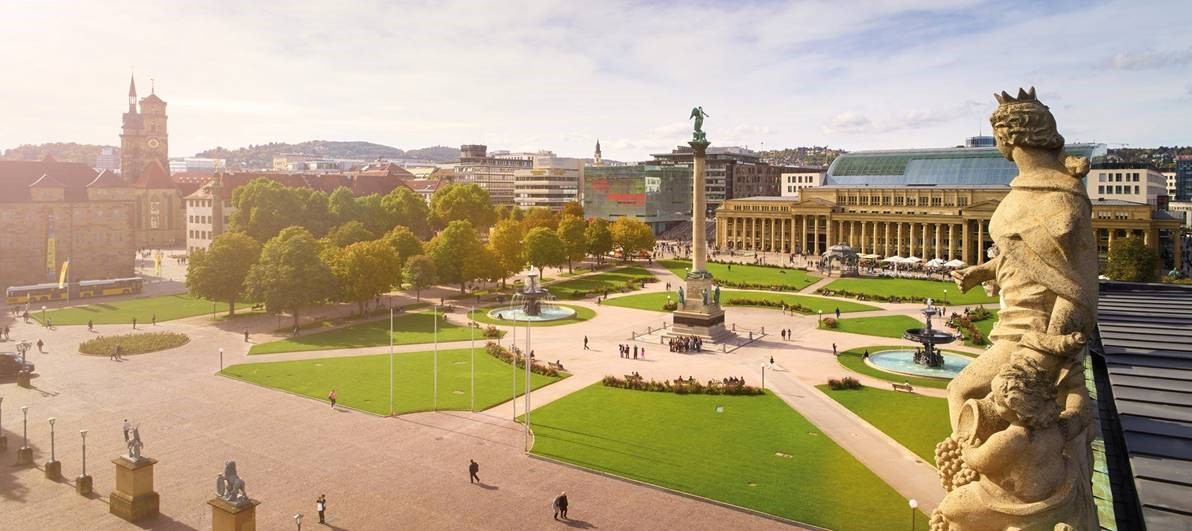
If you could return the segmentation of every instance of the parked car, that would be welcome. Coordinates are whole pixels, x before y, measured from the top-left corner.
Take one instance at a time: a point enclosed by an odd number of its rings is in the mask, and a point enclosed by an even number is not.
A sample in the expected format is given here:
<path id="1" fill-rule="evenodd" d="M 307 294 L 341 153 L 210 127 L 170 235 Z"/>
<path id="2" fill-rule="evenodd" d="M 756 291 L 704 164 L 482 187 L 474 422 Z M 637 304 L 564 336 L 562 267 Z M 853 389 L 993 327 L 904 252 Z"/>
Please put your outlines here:
<path id="1" fill-rule="evenodd" d="M 27 361 L 23 362 L 19 356 L 13 353 L 0 353 L 0 375 L 7 376 L 14 376 L 23 369 L 27 369 L 31 374 L 35 368 L 33 363 Z"/>

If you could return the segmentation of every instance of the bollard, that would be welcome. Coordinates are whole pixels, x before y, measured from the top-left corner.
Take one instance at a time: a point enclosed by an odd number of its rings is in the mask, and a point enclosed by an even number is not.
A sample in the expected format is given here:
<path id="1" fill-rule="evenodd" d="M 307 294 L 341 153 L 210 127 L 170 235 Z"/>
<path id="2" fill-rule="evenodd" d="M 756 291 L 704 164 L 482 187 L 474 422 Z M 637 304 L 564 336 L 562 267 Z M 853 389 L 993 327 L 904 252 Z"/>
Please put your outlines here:
<path id="1" fill-rule="evenodd" d="M 763 325 L 761 328 L 761 334 L 765 335 L 765 329 Z"/>

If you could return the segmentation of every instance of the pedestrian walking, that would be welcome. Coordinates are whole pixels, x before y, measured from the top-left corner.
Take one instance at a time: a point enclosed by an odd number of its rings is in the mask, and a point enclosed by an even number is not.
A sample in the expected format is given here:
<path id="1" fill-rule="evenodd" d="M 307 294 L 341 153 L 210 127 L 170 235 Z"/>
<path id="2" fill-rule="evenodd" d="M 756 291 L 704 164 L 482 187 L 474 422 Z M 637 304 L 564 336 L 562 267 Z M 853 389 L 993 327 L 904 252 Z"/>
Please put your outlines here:
<path id="1" fill-rule="evenodd" d="M 832 345 L 832 348 L 834 356 L 837 355 L 837 346 L 834 342 Z"/>
<path id="2" fill-rule="evenodd" d="M 94 321 L 90 320 L 88 322 L 88 330 L 89 332 L 93 332 L 93 322 Z"/>
<path id="3" fill-rule="evenodd" d="M 123 361 L 122 354 L 123 350 L 123 346 L 121 345 L 116 345 L 115 350 L 116 361 Z"/>
<path id="4" fill-rule="evenodd" d="M 51 318 L 47 318 L 47 328 L 52 329 L 53 329 L 53 327 L 52 316 Z"/>
<path id="5" fill-rule="evenodd" d="M 152 326 L 156 326 L 156 317 L 155 313 L 151 315 L 151 322 Z"/>
<path id="6" fill-rule="evenodd" d="M 40 338 L 36 343 L 40 353 L 41 352 L 44 353 L 43 347 L 44 343 Z"/>
<path id="7" fill-rule="evenodd" d="M 470 483 L 482 483 L 478 476 L 479 466 L 474 460 L 470 460 L 469 469 L 468 467 L 470 478 Z"/>
<path id="8" fill-rule="evenodd" d="M 132 328 L 135 329 L 136 329 L 137 320 L 134 316 L 132 319 Z"/>
<path id="9" fill-rule="evenodd" d="M 637 359 L 638 355 L 638 346 L 635 345 L 633 348 L 633 359 Z"/>
<path id="10" fill-rule="evenodd" d="M 555 498 L 552 505 L 554 510 L 554 519 L 558 520 L 561 515 L 563 519 L 567 519 L 568 498 L 564 490 L 560 495 Z"/>
<path id="11" fill-rule="evenodd" d="M 835 314 L 837 319 L 839 319 L 841 314 L 839 307 L 838 306 L 835 310 Z"/>
<path id="12" fill-rule="evenodd" d="M 585 335 L 583 339 L 584 349 L 585 350 L 590 350 L 589 344 L 589 340 L 588 336 Z"/>
<path id="13" fill-rule="evenodd" d="M 328 399 L 333 409 L 335 408 L 337 397 L 336 390 L 332 389 L 328 395 Z"/>
<path id="14" fill-rule="evenodd" d="M 319 523 L 324 525 L 325 521 L 326 501 L 325 494 L 321 494 L 316 503 L 316 508 L 319 518 Z"/>
<path id="15" fill-rule="evenodd" d="M 115 361 L 116 359 L 118 345 L 117 347 L 113 347 L 109 355 L 109 360 L 111 361 Z"/>
<path id="16" fill-rule="evenodd" d="M 249 331 L 246 329 L 244 332 L 244 340 L 245 342 L 249 342 Z"/>

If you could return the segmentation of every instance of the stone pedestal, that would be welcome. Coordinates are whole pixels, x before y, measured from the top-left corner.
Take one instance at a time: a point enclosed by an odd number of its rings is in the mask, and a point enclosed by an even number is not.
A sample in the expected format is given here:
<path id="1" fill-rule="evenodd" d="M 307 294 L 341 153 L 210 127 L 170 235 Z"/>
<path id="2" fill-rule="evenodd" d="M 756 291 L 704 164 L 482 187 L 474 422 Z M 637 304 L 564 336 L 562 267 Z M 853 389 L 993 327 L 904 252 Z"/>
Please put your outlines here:
<path id="1" fill-rule="evenodd" d="M 121 457 L 111 460 L 116 466 L 116 489 L 110 493 L 110 512 L 130 522 L 134 522 L 157 514 L 159 509 L 159 494 L 153 491 L 153 467 L 159 461 L 151 458 L 143 458 L 136 462 Z"/>
<path id="2" fill-rule="evenodd" d="M 7 436 L 0 435 L 0 453 L 6 452 L 7 450 Z"/>
<path id="3" fill-rule="evenodd" d="M 92 477 L 88 475 L 81 475 L 76 478 L 76 492 L 80 495 L 86 496 L 90 495 L 93 491 Z"/>
<path id="4" fill-rule="evenodd" d="M 16 381 L 18 386 L 26 388 L 31 388 L 31 373 L 24 371 L 19 371 L 17 375 Z"/>
<path id="5" fill-rule="evenodd" d="M 715 288 L 711 276 L 705 273 L 693 273 L 686 279 L 685 300 L 673 314 L 673 326 L 667 336 L 698 336 L 706 341 L 717 342 L 732 334 L 724 326 L 724 311 L 714 300 Z M 703 304 L 703 293 L 706 289 L 708 293 L 708 304 Z"/>
<path id="6" fill-rule="evenodd" d="M 52 480 L 57 481 L 62 478 L 61 469 L 61 461 L 50 461 L 45 464 L 44 474 L 46 478 Z"/>
<path id="7" fill-rule="evenodd" d="M 209 500 L 208 504 L 212 507 L 212 531 L 255 531 L 255 507 L 262 502 L 255 500 L 251 500 L 247 503 L 242 505 L 234 505 L 218 497 Z"/>
<path id="8" fill-rule="evenodd" d="M 33 451 L 31 447 L 22 447 L 18 449 L 16 465 L 19 466 L 27 466 L 33 464 Z"/>

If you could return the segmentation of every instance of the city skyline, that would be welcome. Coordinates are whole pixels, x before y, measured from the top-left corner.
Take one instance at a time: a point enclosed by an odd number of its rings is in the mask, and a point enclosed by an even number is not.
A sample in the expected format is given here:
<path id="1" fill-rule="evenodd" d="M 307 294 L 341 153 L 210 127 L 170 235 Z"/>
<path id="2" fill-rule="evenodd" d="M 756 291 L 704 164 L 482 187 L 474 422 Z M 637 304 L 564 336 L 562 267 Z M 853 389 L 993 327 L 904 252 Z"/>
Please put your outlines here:
<path id="1" fill-rule="evenodd" d="M 698 103 L 708 109 L 710 138 L 717 145 L 746 145 L 755 149 L 823 145 L 851 150 L 956 145 L 966 136 L 989 132 L 987 117 L 995 104 L 990 92 L 1034 85 L 1051 105 L 1068 140 L 1151 146 L 1186 143 L 1178 127 L 1192 114 L 1191 47 L 1180 47 L 1181 14 L 1192 14 L 1192 6 L 1108 1 L 1092 3 L 952 2 L 908 1 L 848 6 L 774 2 L 681 4 L 620 2 L 597 5 L 539 2 L 501 8 L 457 3 L 387 5 L 352 2 L 329 14 L 316 3 L 298 3 L 278 11 L 218 2 L 200 6 L 169 2 L 150 12 L 129 3 L 18 4 L 8 9 L 15 29 L 0 38 L 8 49 L 25 49 L 20 43 L 39 42 L 37 49 L 5 59 L 26 81 L 0 87 L 8 126 L 0 134 L 0 147 L 56 141 L 118 145 L 118 121 L 130 69 L 147 95 L 151 78 L 170 107 L 171 156 L 187 156 L 211 147 L 312 140 L 362 140 L 403 148 L 480 143 L 515 151 L 549 149 L 563 156 L 589 156 L 598 137 L 608 160 L 641 160 L 681 143 L 690 129 L 685 110 Z"/>

